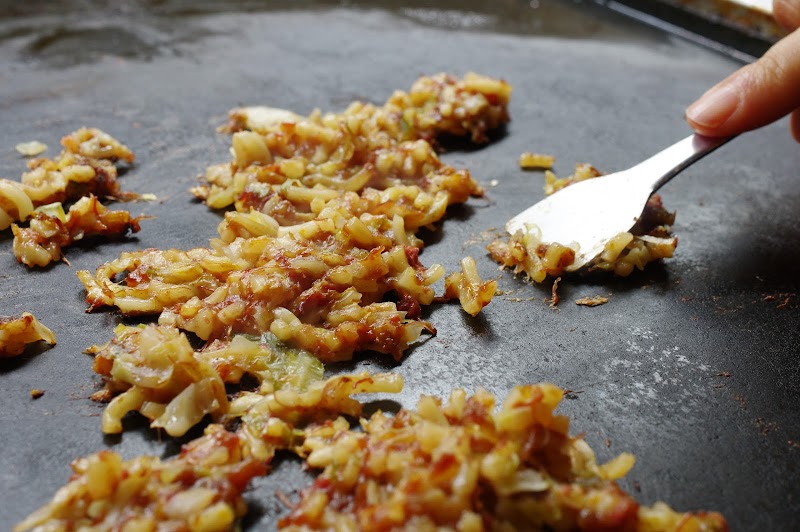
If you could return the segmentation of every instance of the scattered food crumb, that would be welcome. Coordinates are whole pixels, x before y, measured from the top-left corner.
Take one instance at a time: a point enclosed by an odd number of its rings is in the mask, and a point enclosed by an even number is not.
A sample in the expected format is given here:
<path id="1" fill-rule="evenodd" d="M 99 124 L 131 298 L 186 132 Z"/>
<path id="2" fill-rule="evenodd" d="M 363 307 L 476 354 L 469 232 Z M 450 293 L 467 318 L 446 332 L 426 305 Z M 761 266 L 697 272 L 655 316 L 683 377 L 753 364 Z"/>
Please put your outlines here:
<path id="1" fill-rule="evenodd" d="M 578 398 L 577 394 L 583 393 L 585 391 L 581 390 L 576 391 L 572 390 L 566 390 L 562 393 L 565 398 L 573 400 Z"/>
<path id="2" fill-rule="evenodd" d="M 285 493 L 278 488 L 275 492 L 276 498 L 288 509 L 292 509 L 294 506 L 291 501 Z"/>
<path id="3" fill-rule="evenodd" d="M 139 195 L 139 199 L 143 201 L 157 201 L 158 199 L 156 195 L 152 193 L 144 193 L 146 194 L 141 194 Z"/>
<path id="4" fill-rule="evenodd" d="M 742 409 L 747 409 L 747 402 L 745 398 L 741 395 L 735 395 L 734 398 L 740 405 Z"/>
<path id="5" fill-rule="evenodd" d="M 641 492 L 641 486 L 639 482 L 639 481 L 634 480 L 633 483 L 633 487 L 636 492 Z"/>
<path id="6" fill-rule="evenodd" d="M 496 179 L 492 179 L 489 184 L 490 184 L 491 187 L 496 187 L 499 183 L 500 182 Z"/>
<path id="7" fill-rule="evenodd" d="M 90 395 L 89 398 L 93 401 L 102 403 L 106 403 L 110 402 L 114 395 L 106 388 L 104 388 Z"/>
<path id="8" fill-rule="evenodd" d="M 476 235 L 471 235 L 469 239 L 465 241 L 462 247 L 465 248 L 470 246 L 484 243 L 488 241 L 496 239 L 498 236 L 498 231 L 496 228 L 492 227 Z"/>
<path id="9" fill-rule="evenodd" d="M 788 440 L 788 442 L 789 446 L 793 448 L 800 449 L 800 443 L 794 440 Z"/>
<path id="10" fill-rule="evenodd" d="M 600 295 L 592 297 L 583 297 L 575 301 L 576 305 L 592 307 L 597 306 L 608 303 L 609 299 L 607 297 L 599 296 Z"/>
<path id="11" fill-rule="evenodd" d="M 612 444 L 612 442 L 609 438 L 605 438 L 604 443 L 607 448 L 610 448 Z"/>
<path id="12" fill-rule="evenodd" d="M 509 290 L 498 289 L 495 294 L 496 295 L 508 295 L 514 292 L 511 291 Z"/>
<path id="13" fill-rule="evenodd" d="M 761 299 L 761 301 L 768 302 L 777 301 L 781 302 L 775 307 L 779 309 L 788 307 L 792 300 L 797 294 L 793 292 L 780 292 L 782 293 L 770 294 L 765 294 Z"/>
<path id="14" fill-rule="evenodd" d="M 763 436 L 765 436 L 771 432 L 779 430 L 779 425 L 775 422 L 771 421 L 767 421 L 763 418 L 758 417 L 755 421 L 755 423 L 759 430 L 759 433 Z"/>
<path id="15" fill-rule="evenodd" d="M 32 399 L 37 399 L 41 397 L 45 394 L 45 390 L 35 389 L 31 389 L 30 392 Z"/>
<path id="16" fill-rule="evenodd" d="M 523 169 L 527 170 L 532 169 L 551 169 L 555 161 L 555 157 L 551 155 L 534 153 L 530 152 L 525 152 L 520 155 L 519 160 L 519 166 Z"/>
<path id="17" fill-rule="evenodd" d="M 516 302 L 536 301 L 539 299 L 535 297 L 522 298 L 516 297 L 511 297 L 509 298 L 504 298 L 505 301 Z"/>
<path id="18" fill-rule="evenodd" d="M 19 153 L 27 157 L 33 157 L 39 155 L 47 150 L 47 145 L 41 142 L 37 141 L 30 141 L 17 144 L 15 148 Z"/>
<path id="19" fill-rule="evenodd" d="M 719 373 L 718 372 L 717 376 L 722 377 L 728 378 L 732 377 L 732 374 L 730 372 L 724 371 Z"/>

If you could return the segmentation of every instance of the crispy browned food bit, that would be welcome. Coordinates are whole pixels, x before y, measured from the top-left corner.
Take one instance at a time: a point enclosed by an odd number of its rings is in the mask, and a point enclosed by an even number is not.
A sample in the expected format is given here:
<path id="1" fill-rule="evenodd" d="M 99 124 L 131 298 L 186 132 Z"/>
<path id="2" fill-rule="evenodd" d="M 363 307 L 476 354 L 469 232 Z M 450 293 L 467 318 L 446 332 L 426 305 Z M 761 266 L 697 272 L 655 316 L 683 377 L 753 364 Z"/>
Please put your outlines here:
<path id="1" fill-rule="evenodd" d="M 27 345 L 40 341 L 43 341 L 53 346 L 56 342 L 55 334 L 30 313 L 24 312 L 18 317 L 0 316 L 0 358 L 17 356 L 23 353 Z"/>
<path id="2" fill-rule="evenodd" d="M 29 157 L 33 157 L 39 155 L 47 150 L 47 145 L 39 141 L 31 141 L 19 143 L 15 146 L 16 151 L 24 156 Z"/>
<path id="3" fill-rule="evenodd" d="M 497 291 L 497 282 L 493 280 L 484 281 L 480 278 L 475 261 L 472 257 L 465 257 L 461 262 L 462 271 L 449 274 L 445 280 L 445 290 L 444 299 L 458 299 L 464 311 L 473 316 L 477 315 L 491 300 Z"/>
<path id="4" fill-rule="evenodd" d="M 53 499 L 16 526 L 14 532 L 33 530 L 163 530 L 228 531 L 234 529 L 238 520 L 247 510 L 242 494 L 251 479 L 266 474 L 266 462 L 248 456 L 245 442 L 240 437 L 218 425 L 210 425 L 204 436 L 184 446 L 179 456 L 166 460 L 151 456 L 142 456 L 125 461 L 116 453 L 105 450 L 72 462 L 73 475 L 69 482 L 57 492 Z"/>
<path id="5" fill-rule="evenodd" d="M 672 235 L 670 226 L 674 223 L 675 215 L 664 208 L 659 195 L 654 194 L 649 200 L 637 224 L 629 231 L 620 233 L 607 242 L 601 254 L 581 269 L 587 271 L 607 271 L 623 277 L 630 275 L 634 269 L 642 270 L 650 262 L 672 257 L 677 244 L 677 238 Z M 558 277 L 574 262 L 575 250 L 561 243 L 546 243 L 541 240 L 541 231 L 532 223 L 526 231 L 520 231 L 509 237 L 495 240 L 487 246 L 490 255 L 505 268 L 512 268 L 515 274 L 523 273 L 534 282 L 543 282 L 547 276 Z M 571 184 L 603 175 L 589 164 L 578 164 L 573 175 L 559 179 L 551 172 L 546 172 L 545 194 L 552 194 Z"/>
<path id="6" fill-rule="evenodd" d="M 25 220 L 36 207 L 53 203 L 63 203 L 93 194 L 100 197 L 110 197 L 120 199 L 134 199 L 139 195 L 122 192 L 117 181 L 118 170 L 114 163 L 120 160 L 132 163 L 135 155 L 128 148 L 109 135 L 95 128 L 82 128 L 62 139 L 63 150 L 55 159 L 37 158 L 28 161 L 29 172 L 23 173 L 20 182 L 0 179 L 0 231 L 8 228 L 13 222 Z"/>
<path id="7" fill-rule="evenodd" d="M 583 297 L 576 300 L 575 303 L 580 306 L 585 306 L 592 307 L 602 305 L 608 303 L 609 299 L 606 297 L 597 295 L 599 296 L 587 297 Z"/>
<path id="8" fill-rule="evenodd" d="M 69 152 L 86 157 L 96 159 L 103 159 L 111 161 L 123 160 L 128 163 L 133 163 L 135 158 L 134 153 L 126 146 L 121 143 L 110 135 L 96 128 L 88 128 L 84 127 L 62 138 L 61 143 Z"/>
<path id="9" fill-rule="evenodd" d="M 32 389 L 31 388 L 30 393 L 32 399 L 38 399 L 44 396 L 45 392 L 44 390 L 38 389 Z"/>
<path id="10" fill-rule="evenodd" d="M 495 411 L 495 398 L 481 389 L 471 398 L 461 389 L 454 390 L 446 404 L 431 396 L 422 396 L 415 411 L 403 410 L 393 417 L 379 412 L 361 423 L 364 432 L 351 430 L 347 424 L 328 423 L 306 429 L 304 442 L 299 450 L 310 466 L 324 470 L 312 486 L 303 491 L 299 504 L 278 524 L 282 530 L 465 530 L 621 530 L 658 531 L 689 530 L 722 531 L 727 529 L 725 519 L 717 513 L 680 514 L 662 503 L 643 508 L 614 482 L 625 475 L 635 463 L 632 456 L 624 453 L 606 464 L 597 465 L 594 453 L 580 437 L 569 437 L 567 418 L 553 413 L 564 392 L 551 384 L 514 387 L 499 410 Z"/>
<path id="11" fill-rule="evenodd" d="M 539 169 L 551 169 L 555 162 L 555 157 L 551 155 L 528 152 L 523 152 L 519 158 L 519 167 L 526 170 Z"/>
<path id="12" fill-rule="evenodd" d="M 44 206 L 36 209 L 27 229 L 12 223 L 13 241 L 13 251 L 17 261 L 29 267 L 39 266 L 43 267 L 63 257 L 63 249 L 84 238 L 98 236 L 110 237 L 123 236 L 129 233 L 137 233 L 140 229 L 139 222 L 143 217 L 132 217 L 128 211 L 121 210 L 113 211 L 100 204 L 96 196 L 91 195 L 80 199 L 65 214 L 60 203 Z"/>

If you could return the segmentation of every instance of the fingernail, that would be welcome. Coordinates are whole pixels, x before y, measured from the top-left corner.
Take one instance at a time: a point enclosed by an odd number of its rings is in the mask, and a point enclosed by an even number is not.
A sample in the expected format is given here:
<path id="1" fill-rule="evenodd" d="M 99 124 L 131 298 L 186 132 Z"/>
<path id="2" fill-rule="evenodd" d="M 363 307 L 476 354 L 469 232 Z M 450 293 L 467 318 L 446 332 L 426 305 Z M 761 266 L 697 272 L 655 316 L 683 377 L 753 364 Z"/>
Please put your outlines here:
<path id="1" fill-rule="evenodd" d="M 740 100 L 739 94 L 735 87 L 735 84 L 727 84 L 721 87 L 715 88 L 705 94 L 687 109 L 686 116 L 692 121 L 704 127 L 715 128 L 721 125 L 731 117 L 739 106 Z"/>

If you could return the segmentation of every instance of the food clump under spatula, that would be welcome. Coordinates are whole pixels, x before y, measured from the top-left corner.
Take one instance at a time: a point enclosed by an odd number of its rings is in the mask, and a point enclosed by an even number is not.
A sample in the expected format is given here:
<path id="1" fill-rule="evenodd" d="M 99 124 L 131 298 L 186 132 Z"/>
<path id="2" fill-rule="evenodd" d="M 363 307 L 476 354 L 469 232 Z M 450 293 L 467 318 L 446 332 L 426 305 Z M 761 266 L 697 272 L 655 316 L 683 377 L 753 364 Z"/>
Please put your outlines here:
<path id="1" fill-rule="evenodd" d="M 590 271 L 600 270 L 612 272 L 616 275 L 626 277 L 636 269 L 643 270 L 646 265 L 660 259 L 672 257 L 678 241 L 670 230 L 676 215 L 665 209 L 658 194 L 654 194 L 650 198 L 636 224 L 628 231 L 623 231 L 607 241 L 600 254 L 585 264 L 576 263 L 576 255 L 580 248 L 574 242 L 543 242 L 540 229 L 534 224 L 526 224 L 524 229 L 517 230 L 507 238 L 494 240 L 487 247 L 492 257 L 504 267 L 513 269 L 515 274 L 524 272 L 532 281 L 539 283 L 544 281 L 547 276 L 558 277 L 566 271 L 573 271 L 581 268 Z M 577 164 L 573 174 L 565 178 L 558 178 L 550 171 L 546 171 L 544 189 L 546 195 L 550 196 L 575 183 L 599 177 L 603 174 L 590 164 Z"/>

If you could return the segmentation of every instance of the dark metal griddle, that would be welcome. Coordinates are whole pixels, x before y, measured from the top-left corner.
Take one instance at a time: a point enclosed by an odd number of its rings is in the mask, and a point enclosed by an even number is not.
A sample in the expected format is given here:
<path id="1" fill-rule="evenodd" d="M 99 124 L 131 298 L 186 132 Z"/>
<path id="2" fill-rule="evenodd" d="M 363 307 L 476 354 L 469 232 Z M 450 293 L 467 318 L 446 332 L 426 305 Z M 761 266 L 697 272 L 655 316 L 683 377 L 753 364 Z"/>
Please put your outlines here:
<path id="1" fill-rule="evenodd" d="M 84 348 L 107 341 L 120 318 L 112 312 L 84 313 L 84 293 L 74 271 L 94 268 L 124 251 L 153 246 L 187 248 L 206 244 L 221 216 L 192 200 L 187 190 L 208 164 L 227 160 L 228 138 L 214 132 L 233 105 L 265 103 L 306 113 L 316 107 L 338 111 L 355 98 L 380 102 L 424 73 L 476 71 L 504 78 L 514 86 L 510 126 L 483 149 L 453 149 L 442 157 L 451 164 L 467 167 L 488 188 L 488 197 L 451 210 L 444 225 L 428 235 L 422 262 L 455 269 L 462 255 L 475 256 L 483 276 L 498 276 L 481 235 L 542 197 L 542 174 L 519 171 L 516 157 L 528 149 L 557 155 L 557 172 L 565 176 L 579 160 L 609 171 L 625 168 L 688 134 L 682 109 L 708 87 L 740 64 L 597 6 L 547 0 L 534 4 L 507 0 L 492 2 L 439 2 L 436 9 L 421 4 L 281 2 L 266 8 L 259 3 L 108 2 L 91 8 L 88 2 L 13 3 L 0 22 L 0 175 L 17 179 L 25 162 L 12 148 L 19 142 L 39 138 L 55 153 L 59 137 L 83 125 L 95 125 L 117 136 L 136 152 L 137 164 L 121 179 L 125 190 L 155 193 L 162 201 L 128 205 L 133 212 L 154 215 L 136 238 L 117 243 L 85 244 L 66 252 L 71 263 L 29 272 L 13 260 L 9 232 L 0 235 L 0 314 L 31 311 L 58 333 L 58 346 L 0 364 L 0 528 L 7 529 L 51 497 L 69 476 L 69 460 L 108 447 L 129 458 L 142 453 L 173 455 L 180 446 L 131 418 L 122 437 L 102 437 L 99 406 L 86 398 L 99 386 Z M 678 212 L 675 229 L 681 241 L 674 259 L 624 280 L 597 277 L 562 281 L 558 312 L 543 303 L 550 286 L 534 287 L 505 273 L 499 276 L 502 294 L 478 318 L 469 318 L 455 305 L 438 306 L 428 311 L 440 334 L 414 349 L 398 367 L 385 357 L 366 355 L 330 371 L 393 369 L 403 374 L 407 385 L 397 401 L 411 407 L 420 393 L 444 395 L 454 386 L 483 387 L 502 396 L 515 384 L 548 380 L 572 391 L 561 407 L 603 460 L 627 450 L 640 460 L 623 485 L 646 504 L 662 499 L 679 509 L 713 508 L 726 514 L 733 529 L 794 529 L 800 516 L 800 361 L 800 180 L 800 152 L 781 123 L 737 139 L 663 188 L 664 203 Z M 277 487 L 292 496 L 308 479 L 295 460 L 278 459 L 272 476 L 257 480 L 247 497 L 253 510 L 247 528 L 269 528 L 284 510 L 273 494 Z M 609 304 L 595 308 L 576 307 L 576 297 L 611 293 Z M 46 390 L 43 398 L 31 400 L 30 388 Z M 387 397 L 378 407 L 397 408 Z"/>

